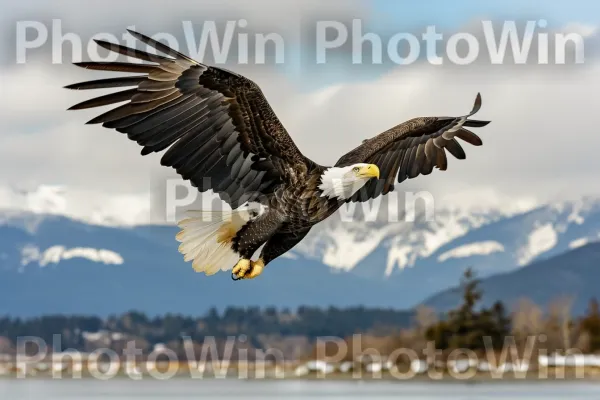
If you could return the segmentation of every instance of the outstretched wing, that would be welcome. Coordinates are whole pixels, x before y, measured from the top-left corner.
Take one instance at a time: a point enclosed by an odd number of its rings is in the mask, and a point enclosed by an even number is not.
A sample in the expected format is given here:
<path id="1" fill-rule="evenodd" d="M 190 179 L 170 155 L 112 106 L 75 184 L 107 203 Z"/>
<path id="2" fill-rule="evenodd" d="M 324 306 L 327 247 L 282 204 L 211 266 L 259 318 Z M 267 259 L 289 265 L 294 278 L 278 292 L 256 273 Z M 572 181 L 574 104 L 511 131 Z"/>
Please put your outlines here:
<path id="1" fill-rule="evenodd" d="M 75 64 L 88 69 L 137 73 L 143 74 L 77 83 L 66 87 L 70 89 L 85 89 L 134 87 L 79 103 L 69 109 L 84 109 L 123 102 L 127 103 L 102 114 L 87 122 L 118 130 L 143 147 L 141 155 L 168 149 L 161 159 L 161 164 L 173 167 L 180 175 L 202 191 L 212 189 L 234 207 L 263 194 L 271 193 L 280 183 L 287 182 L 291 184 L 314 165 L 300 152 L 275 114 L 258 86 L 249 79 L 224 69 L 206 66 L 144 35 L 129 30 L 135 38 L 157 50 L 165 56 L 151 54 L 104 41 L 95 41 L 98 45 L 108 50 L 139 59 L 149 63 L 99 62 L 84 62 Z"/>
<path id="2" fill-rule="evenodd" d="M 465 159 L 466 155 L 456 137 L 475 146 L 479 146 L 483 143 L 478 136 L 464 127 L 483 127 L 490 121 L 481 121 L 468 119 L 481 108 L 481 97 L 478 93 L 472 111 L 467 115 L 460 117 L 423 117 L 410 120 L 394 127 L 366 141 L 361 145 L 345 155 L 336 163 L 336 167 L 360 163 L 376 164 L 380 170 L 380 179 L 370 181 L 348 201 L 366 201 L 393 190 L 395 179 L 399 183 L 418 176 L 430 174 L 435 167 L 441 170 L 447 170 L 447 163 L 446 150 L 457 159 Z"/>

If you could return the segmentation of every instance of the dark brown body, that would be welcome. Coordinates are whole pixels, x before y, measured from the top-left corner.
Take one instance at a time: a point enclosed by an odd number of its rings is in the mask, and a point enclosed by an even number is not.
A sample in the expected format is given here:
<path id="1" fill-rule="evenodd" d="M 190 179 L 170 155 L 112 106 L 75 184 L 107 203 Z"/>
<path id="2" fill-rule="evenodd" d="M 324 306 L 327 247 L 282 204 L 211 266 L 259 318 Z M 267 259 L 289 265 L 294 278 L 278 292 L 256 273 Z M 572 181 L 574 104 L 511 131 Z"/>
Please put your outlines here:
<path id="1" fill-rule="evenodd" d="M 306 177 L 296 181 L 294 185 L 282 185 L 272 194 L 265 197 L 261 203 L 267 206 L 267 211 L 255 221 L 251 221 L 239 231 L 234 240 L 233 248 L 244 258 L 249 258 L 265 243 L 261 256 L 266 264 L 293 248 L 298 243 L 305 237 L 313 226 L 331 216 L 345 202 L 337 199 L 332 199 L 322 196 L 322 191 L 318 188 L 324 167 L 316 166 L 306 174 Z"/>

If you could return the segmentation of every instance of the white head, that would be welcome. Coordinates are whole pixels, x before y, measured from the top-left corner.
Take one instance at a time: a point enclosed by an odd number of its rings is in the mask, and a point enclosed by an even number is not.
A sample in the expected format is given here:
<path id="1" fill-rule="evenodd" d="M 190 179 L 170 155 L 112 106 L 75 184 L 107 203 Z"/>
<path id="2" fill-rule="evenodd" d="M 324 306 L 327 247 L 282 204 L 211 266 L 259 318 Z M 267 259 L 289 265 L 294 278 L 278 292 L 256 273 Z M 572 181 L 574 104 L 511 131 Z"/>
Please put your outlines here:
<path id="1" fill-rule="evenodd" d="M 333 167 L 326 170 L 321 177 L 321 183 L 319 186 L 323 193 L 321 195 L 329 198 L 348 199 L 364 186 L 371 178 L 379 178 L 379 168 L 373 164 L 368 164 L 361 163 L 343 167 Z"/>

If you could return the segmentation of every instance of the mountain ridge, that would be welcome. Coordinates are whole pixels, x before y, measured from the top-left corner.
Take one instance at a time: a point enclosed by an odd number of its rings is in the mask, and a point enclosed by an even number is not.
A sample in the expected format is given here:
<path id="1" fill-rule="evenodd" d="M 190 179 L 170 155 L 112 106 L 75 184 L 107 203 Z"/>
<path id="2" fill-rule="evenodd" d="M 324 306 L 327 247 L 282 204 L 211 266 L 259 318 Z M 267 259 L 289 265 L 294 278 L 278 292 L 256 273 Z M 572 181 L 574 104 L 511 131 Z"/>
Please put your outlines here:
<path id="1" fill-rule="evenodd" d="M 112 226 L 91 224 L 60 215 L 48 215 L 19 210 L 0 212 L 0 271 L 4 284 L 5 302 L 11 299 L 22 306 L 5 310 L 21 313 L 74 311 L 74 304 L 57 300 L 56 307 L 40 298 L 54 298 L 56 292 L 86 296 L 86 291 L 73 288 L 79 285 L 100 297 L 101 292 L 88 289 L 94 283 L 119 293 L 108 305 L 99 306 L 98 310 L 106 313 L 127 311 L 130 298 L 143 297 L 150 299 L 163 292 L 173 298 L 184 290 L 186 300 L 171 303 L 175 311 L 179 307 L 188 312 L 205 310 L 210 303 L 222 308 L 230 304 L 297 306 L 302 304 L 324 306 L 350 306 L 364 304 L 380 307 L 408 308 L 456 284 L 466 267 L 474 267 L 481 278 L 520 269 L 524 265 L 559 254 L 600 239 L 600 199 L 589 198 L 576 201 L 541 206 L 528 211 L 507 216 L 496 210 L 467 214 L 441 210 L 433 221 L 398 222 L 389 224 L 379 221 L 345 223 L 336 218 L 318 225 L 312 237 L 270 265 L 264 279 L 232 285 L 227 272 L 207 279 L 192 272 L 191 266 L 183 261 L 174 238 L 178 227 L 163 225 Z M 152 300 L 142 310 L 154 313 L 153 309 L 166 311 L 165 307 Z M 345 257 L 358 260 L 351 269 L 341 264 Z M 30 301 L 25 294 L 39 291 L 38 303 Z M 133 294 L 128 298 L 127 287 L 116 285 L 114 279 L 122 279 Z M 402 269 L 393 263 L 399 259 L 404 262 Z M 314 282 L 320 282 L 321 291 L 315 291 Z M 93 300 L 80 304 L 94 307 Z"/>

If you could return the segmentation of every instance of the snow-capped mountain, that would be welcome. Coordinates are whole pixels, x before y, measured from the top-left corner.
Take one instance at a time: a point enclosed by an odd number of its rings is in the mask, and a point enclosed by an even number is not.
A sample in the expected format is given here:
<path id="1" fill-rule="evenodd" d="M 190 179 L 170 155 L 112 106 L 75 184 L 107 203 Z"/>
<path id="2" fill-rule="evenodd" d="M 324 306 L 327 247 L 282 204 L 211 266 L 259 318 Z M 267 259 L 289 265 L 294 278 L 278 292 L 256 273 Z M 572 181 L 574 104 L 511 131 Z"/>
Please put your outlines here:
<path id="1" fill-rule="evenodd" d="M 501 271 L 510 266 L 524 266 L 544 254 L 581 246 L 598 238 L 594 229 L 586 232 L 586 220 L 598 211 L 600 198 L 586 198 L 540 205 L 531 200 L 519 201 L 487 194 L 485 198 L 467 206 L 463 200 L 441 202 L 445 206 L 437 206 L 430 211 L 418 211 L 407 206 L 407 212 L 387 211 L 387 204 L 368 205 L 349 211 L 342 209 L 340 213 L 314 227 L 310 234 L 289 254 L 288 258 L 299 256 L 321 262 L 329 267 L 351 270 L 360 265 L 360 274 L 372 277 L 391 276 L 410 268 L 419 268 L 422 264 L 467 263 L 474 257 L 491 256 L 503 264 L 495 267 L 487 262 L 484 274 Z M 58 186 L 42 185 L 30 191 L 0 188 L 0 224 L 24 224 L 30 231 L 40 222 L 40 215 L 61 215 L 95 225 L 124 227 L 156 223 L 150 219 L 150 195 L 97 195 Z M 511 232 L 508 236 L 498 238 L 493 229 L 501 236 L 506 224 L 517 225 L 515 235 Z M 348 215 L 355 217 L 348 222 Z"/>
<path id="2" fill-rule="evenodd" d="M 306 257 L 319 260 L 325 264 L 349 270 L 354 274 L 371 279 L 396 281 L 399 289 L 397 299 L 400 304 L 410 304 L 455 284 L 466 267 L 473 267 L 483 277 L 514 270 L 533 262 L 600 240 L 600 199 L 590 197 L 572 201 L 556 202 L 523 210 L 494 208 L 483 210 L 437 209 L 434 219 L 428 221 L 423 215 L 412 221 L 387 223 L 383 222 L 367 223 L 363 222 L 345 223 L 336 218 L 323 223 L 302 243 L 294 251 Z"/>
<path id="3" fill-rule="evenodd" d="M 577 201 L 556 203 L 538 207 L 532 210 L 486 224 L 440 247 L 430 256 L 415 263 L 414 268 L 406 269 L 395 275 L 398 280 L 409 282 L 423 282 L 427 288 L 424 292 L 433 293 L 446 288 L 448 282 L 457 282 L 465 267 L 475 267 L 480 277 L 486 277 L 515 270 L 534 262 L 552 257 L 590 242 L 600 241 L 600 200 L 593 198 L 585 198 Z"/>
<path id="4" fill-rule="evenodd" d="M 108 227 L 88 224 L 61 216 L 33 215 L 21 212 L 22 221 L 12 214 L 9 224 L 0 224 L 0 315 L 31 316 L 46 314 L 92 314 L 105 316 L 134 309 L 150 314 L 181 313 L 189 315 L 203 315 L 212 307 L 222 310 L 229 306 L 273 306 L 294 308 L 301 305 L 316 306 L 393 306 L 394 283 L 368 282 L 350 273 L 331 269 L 318 262 L 299 258 L 282 258 L 269 266 L 269 273 L 254 281 L 234 282 L 226 272 L 210 277 L 195 273 L 189 263 L 185 263 L 177 250 L 178 243 L 173 239 L 177 228 L 167 226 Z M 24 220 L 35 220 L 35 226 Z M 322 284 L 314 285 L 315 280 Z"/>
<path id="5" fill-rule="evenodd" d="M 326 286 L 342 293 L 349 293 L 341 282 L 357 278 L 365 286 L 360 288 L 374 305 L 412 306 L 427 297 L 455 285 L 466 267 L 474 267 L 481 277 L 512 271 L 531 263 L 600 240 L 600 198 L 589 197 L 576 200 L 540 205 L 507 201 L 485 206 L 437 207 L 433 214 L 419 209 L 396 215 L 392 212 L 372 218 L 368 209 L 351 210 L 318 224 L 304 241 L 284 257 L 274 263 L 271 269 L 281 272 L 276 264 L 299 266 L 309 264 L 323 271 L 336 282 Z M 173 236 L 177 230 L 174 226 L 136 224 L 135 217 L 127 221 L 127 207 L 114 207 L 115 202 L 88 202 L 88 206 L 97 211 L 87 214 L 83 206 L 72 208 L 70 200 L 78 197 L 64 189 L 45 187 L 31 193 L 20 193 L 21 206 L 0 213 L 0 269 L 27 272 L 37 269 L 59 268 L 80 263 L 116 268 L 127 268 L 132 265 L 144 270 L 139 264 L 176 264 L 178 269 L 188 269 L 181 259 Z M 386 290 L 370 295 L 366 287 L 378 288 L 381 284 L 394 289 L 391 302 L 381 294 Z M 353 212 L 360 214 L 352 222 L 346 220 Z M 313 298 L 317 305 L 326 298 Z M 131 200 L 130 207 L 136 211 L 135 201 Z"/>
<path id="6" fill-rule="evenodd" d="M 377 255 L 377 268 L 372 269 L 370 276 L 393 276 L 407 269 L 417 269 L 423 265 L 457 263 L 469 264 L 482 257 L 488 260 L 481 269 L 484 274 L 500 272 L 508 268 L 523 266 L 539 258 L 581 246 L 591 241 L 600 240 L 600 198 L 585 198 L 575 201 L 568 201 L 539 206 L 526 210 L 510 210 L 490 209 L 483 211 L 473 210 L 437 209 L 434 219 L 428 220 L 421 214 L 414 221 L 386 222 L 358 222 L 346 223 L 334 218 L 317 226 L 308 239 L 301 243 L 294 251 L 310 258 L 319 259 L 325 264 L 350 270 L 371 267 Z"/>
<path id="7" fill-rule="evenodd" d="M 413 218 L 403 214 L 391 222 L 384 217 L 372 222 L 364 222 L 359 215 L 353 222 L 344 222 L 335 216 L 316 226 L 308 237 L 293 250 L 309 258 L 317 259 L 330 266 L 350 270 L 362 263 L 375 253 L 385 252 L 384 271 L 383 275 L 388 276 L 399 270 L 414 267 L 420 260 L 427 259 L 443 246 L 470 232 L 488 224 L 510 217 L 522 211 L 496 209 L 472 210 L 445 208 L 439 208 L 429 217 L 424 213 L 417 213 Z M 381 271 L 379 267 L 372 275 L 379 275 Z M 474 252 L 481 251 L 475 248 Z"/>

